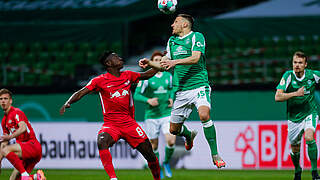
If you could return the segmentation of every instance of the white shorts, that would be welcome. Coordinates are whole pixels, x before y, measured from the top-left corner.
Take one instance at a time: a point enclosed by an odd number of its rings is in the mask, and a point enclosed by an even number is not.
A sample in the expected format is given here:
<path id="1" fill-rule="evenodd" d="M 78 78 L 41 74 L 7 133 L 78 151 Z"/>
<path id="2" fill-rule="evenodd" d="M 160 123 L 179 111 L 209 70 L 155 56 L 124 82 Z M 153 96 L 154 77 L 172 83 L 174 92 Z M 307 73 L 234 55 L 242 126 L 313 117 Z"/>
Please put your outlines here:
<path id="1" fill-rule="evenodd" d="M 172 107 L 170 122 L 175 123 L 183 123 L 190 115 L 194 106 L 198 109 L 201 106 L 206 106 L 210 108 L 211 110 L 211 100 L 210 98 L 211 90 L 210 86 L 204 86 L 199 88 L 191 90 L 183 91 L 178 91 L 176 94 L 176 98 L 173 104 L 173 109 Z"/>
<path id="2" fill-rule="evenodd" d="M 288 137 L 290 144 L 295 145 L 297 145 L 301 143 L 301 139 L 305 130 L 307 129 L 311 129 L 314 131 L 315 131 L 318 121 L 319 117 L 317 113 L 312 113 L 303 120 L 303 121 L 296 123 L 289 120 L 288 121 Z"/>
<path id="3" fill-rule="evenodd" d="M 146 119 L 145 122 L 145 131 L 149 139 L 157 139 L 159 137 L 160 131 L 161 130 L 163 134 L 169 134 L 170 122 L 170 116 L 169 116 L 158 119 Z"/>

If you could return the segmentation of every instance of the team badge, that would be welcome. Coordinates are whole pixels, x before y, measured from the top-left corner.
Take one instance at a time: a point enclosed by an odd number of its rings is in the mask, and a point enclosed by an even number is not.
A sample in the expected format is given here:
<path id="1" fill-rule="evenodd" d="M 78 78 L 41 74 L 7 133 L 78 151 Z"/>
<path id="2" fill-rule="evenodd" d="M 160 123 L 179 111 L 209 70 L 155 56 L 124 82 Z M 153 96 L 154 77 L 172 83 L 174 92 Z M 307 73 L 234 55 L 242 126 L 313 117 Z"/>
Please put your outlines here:
<path id="1" fill-rule="evenodd" d="M 308 84 L 311 85 L 312 81 L 310 80 L 308 80 Z"/>
<path id="2" fill-rule="evenodd" d="M 190 39 L 188 38 L 185 43 L 188 44 L 190 43 Z"/>

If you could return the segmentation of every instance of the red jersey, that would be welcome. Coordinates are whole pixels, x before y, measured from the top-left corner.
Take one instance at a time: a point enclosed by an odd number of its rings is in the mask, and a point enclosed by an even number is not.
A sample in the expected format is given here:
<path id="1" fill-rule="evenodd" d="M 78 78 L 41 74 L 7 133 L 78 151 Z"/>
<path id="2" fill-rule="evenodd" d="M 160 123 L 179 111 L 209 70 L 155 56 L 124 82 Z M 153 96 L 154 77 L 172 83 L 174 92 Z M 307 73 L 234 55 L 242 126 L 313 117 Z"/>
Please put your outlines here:
<path id="1" fill-rule="evenodd" d="M 132 83 L 138 83 L 141 75 L 138 73 L 130 71 L 121 71 L 119 78 L 109 73 L 103 74 L 92 79 L 86 86 L 87 89 L 92 90 L 98 91 L 100 97 L 104 119 L 105 122 L 110 122 L 114 124 L 125 124 L 129 122 L 132 122 L 133 118 L 134 110 L 133 108 L 134 106 L 133 102 L 132 93 L 130 89 Z M 128 118 L 130 115 L 132 118 Z"/>
<path id="2" fill-rule="evenodd" d="M 9 110 L 8 114 L 5 114 L 2 120 L 2 123 L 1 123 L 3 131 L 3 134 L 8 134 L 8 135 L 13 133 L 19 128 L 18 123 L 23 121 L 26 123 L 27 127 L 27 131 L 17 137 L 16 136 L 16 141 L 19 142 L 23 142 L 36 139 L 35 134 L 32 127 L 29 122 L 26 116 L 23 111 L 22 111 L 18 108 L 11 106 L 10 110 Z"/>

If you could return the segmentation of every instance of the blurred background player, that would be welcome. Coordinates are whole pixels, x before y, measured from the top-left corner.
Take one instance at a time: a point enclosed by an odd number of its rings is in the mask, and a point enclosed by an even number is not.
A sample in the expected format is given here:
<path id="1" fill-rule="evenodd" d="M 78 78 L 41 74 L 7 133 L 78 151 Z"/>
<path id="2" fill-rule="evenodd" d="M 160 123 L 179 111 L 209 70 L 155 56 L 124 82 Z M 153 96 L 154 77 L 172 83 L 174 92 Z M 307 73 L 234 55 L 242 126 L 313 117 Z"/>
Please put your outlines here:
<path id="1" fill-rule="evenodd" d="M 172 84 L 172 77 L 171 73 L 167 72 L 161 72 L 159 71 L 156 75 L 149 79 L 148 80 L 140 81 L 135 91 L 134 98 L 135 100 L 143 102 L 147 104 L 145 112 L 145 130 L 150 141 L 153 149 L 153 151 L 159 160 L 158 142 L 158 138 L 161 130 L 164 135 L 166 141 L 165 152 L 165 157 L 163 162 L 163 166 L 166 176 L 172 177 L 172 174 L 169 163 L 174 151 L 175 147 L 175 143 L 176 137 L 169 132 L 170 122 L 170 118 L 171 108 L 173 103 Z M 164 55 L 160 51 L 155 51 L 152 55 L 150 60 L 156 62 L 160 62 L 160 61 Z"/>
<path id="2" fill-rule="evenodd" d="M 308 147 L 308 154 L 311 164 L 312 180 L 320 180 L 317 170 L 317 161 L 318 151 L 314 136 L 319 117 L 318 113 L 319 111 L 319 107 L 315 99 L 315 86 L 319 83 L 320 77 L 320 71 L 310 70 L 312 69 L 306 69 L 307 65 L 307 56 L 302 52 L 299 51 L 294 53 L 292 63 L 293 70 L 286 71 L 282 77 L 276 91 L 275 97 L 275 101 L 287 101 L 288 134 L 288 136 L 291 146 L 291 159 L 295 167 L 295 175 L 294 180 L 300 180 L 301 178 L 302 169 L 300 166 L 300 151 L 301 139 L 304 133 L 305 140 Z"/>
<path id="3" fill-rule="evenodd" d="M 104 52 L 100 59 L 101 64 L 106 68 L 107 73 L 101 75 L 94 78 L 84 87 L 73 94 L 60 109 L 60 114 L 63 115 L 66 108 L 70 108 L 71 105 L 79 100 L 84 96 L 93 91 L 99 92 L 103 113 L 104 124 L 98 134 L 97 140 L 100 157 L 105 170 L 109 176 L 111 180 L 116 180 L 117 178 L 112 162 L 112 157 L 108 147 L 111 147 L 121 138 L 130 144 L 132 148 L 136 148 L 144 157 L 148 161 L 148 165 L 151 170 L 154 180 L 160 180 L 160 168 L 158 160 L 152 150 L 152 147 L 147 136 L 140 126 L 136 122 L 134 118 L 134 108 L 132 96 L 130 88 L 132 83 L 137 83 L 141 80 L 150 78 L 156 74 L 158 70 L 153 69 L 140 73 L 129 71 L 120 71 L 123 67 L 123 60 L 116 53 L 110 52 Z M 139 65 L 145 69 L 148 65 L 148 61 L 145 60 L 139 61 Z"/>
<path id="4" fill-rule="evenodd" d="M 12 106 L 13 101 L 12 97 L 12 93 L 7 89 L 0 89 L 0 99 L 1 107 L 4 112 L 4 116 L 1 123 L 3 131 L 3 135 L 0 138 L 1 145 L 0 150 L 0 169 L 1 167 L 1 162 L 4 157 L 15 167 L 10 177 L 10 180 L 20 179 L 25 180 L 44 180 L 46 179 L 42 170 L 38 170 L 36 174 L 32 175 L 29 175 L 35 166 L 41 159 L 42 155 L 42 151 L 41 146 L 37 139 L 36 139 L 34 131 L 26 116 L 23 111 L 19 109 Z M 8 145 L 9 141 L 14 138 L 16 139 L 16 143 Z"/>
<path id="5" fill-rule="evenodd" d="M 182 136 L 186 138 L 185 146 L 188 151 L 193 147 L 193 141 L 197 133 L 196 131 L 190 131 L 183 123 L 190 115 L 194 106 L 197 108 L 203 127 L 206 139 L 210 147 L 213 163 L 219 168 L 224 167 L 225 163 L 218 154 L 215 127 L 213 122 L 210 118 L 211 101 L 210 97 L 211 89 L 208 80 L 208 75 L 206 67 L 205 52 L 205 45 L 206 47 L 204 36 L 199 32 L 193 32 L 192 29 L 194 21 L 192 16 L 185 14 L 178 14 L 171 27 L 172 27 L 172 35 L 169 39 L 167 45 L 167 54 L 161 60 L 161 65 L 167 69 L 167 70 L 174 67 L 174 73 L 173 86 L 175 93 L 175 99 L 171 115 L 170 126 L 170 132 L 175 135 Z"/>

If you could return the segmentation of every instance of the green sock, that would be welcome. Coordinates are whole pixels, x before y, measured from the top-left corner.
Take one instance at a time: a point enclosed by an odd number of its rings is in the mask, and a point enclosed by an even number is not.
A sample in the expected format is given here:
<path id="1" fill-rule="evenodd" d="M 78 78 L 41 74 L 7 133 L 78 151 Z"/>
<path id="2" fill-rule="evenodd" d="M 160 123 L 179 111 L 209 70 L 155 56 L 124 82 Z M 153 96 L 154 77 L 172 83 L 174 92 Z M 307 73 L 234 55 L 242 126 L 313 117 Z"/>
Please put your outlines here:
<path id="1" fill-rule="evenodd" d="M 300 160 L 300 152 L 294 152 L 296 153 L 291 152 L 290 154 L 292 162 L 293 162 L 295 169 L 295 173 L 298 173 L 302 171 L 302 168 L 300 166 L 300 162 L 299 164 Z"/>
<path id="2" fill-rule="evenodd" d="M 175 148 L 175 146 L 169 147 L 170 146 L 166 146 L 165 149 L 165 158 L 163 163 L 165 164 L 169 163 L 170 160 L 174 152 Z"/>
<path id="3" fill-rule="evenodd" d="M 189 131 L 187 127 L 184 125 L 182 125 L 181 132 L 177 135 L 179 136 L 183 136 L 187 139 L 190 140 L 191 138 L 191 131 Z"/>
<path id="4" fill-rule="evenodd" d="M 308 146 L 308 155 L 311 162 L 311 171 L 313 171 L 317 170 L 317 157 L 318 153 L 317 146 L 315 142 L 315 140 L 311 140 L 313 141 L 307 141 L 306 143 Z"/>
<path id="5" fill-rule="evenodd" d="M 213 155 L 217 155 L 218 153 L 217 149 L 217 145 L 216 134 L 215 127 L 212 120 L 207 120 L 209 121 L 203 122 L 203 127 L 205 136 L 207 141 L 209 145 L 211 150 L 211 154 Z"/>

